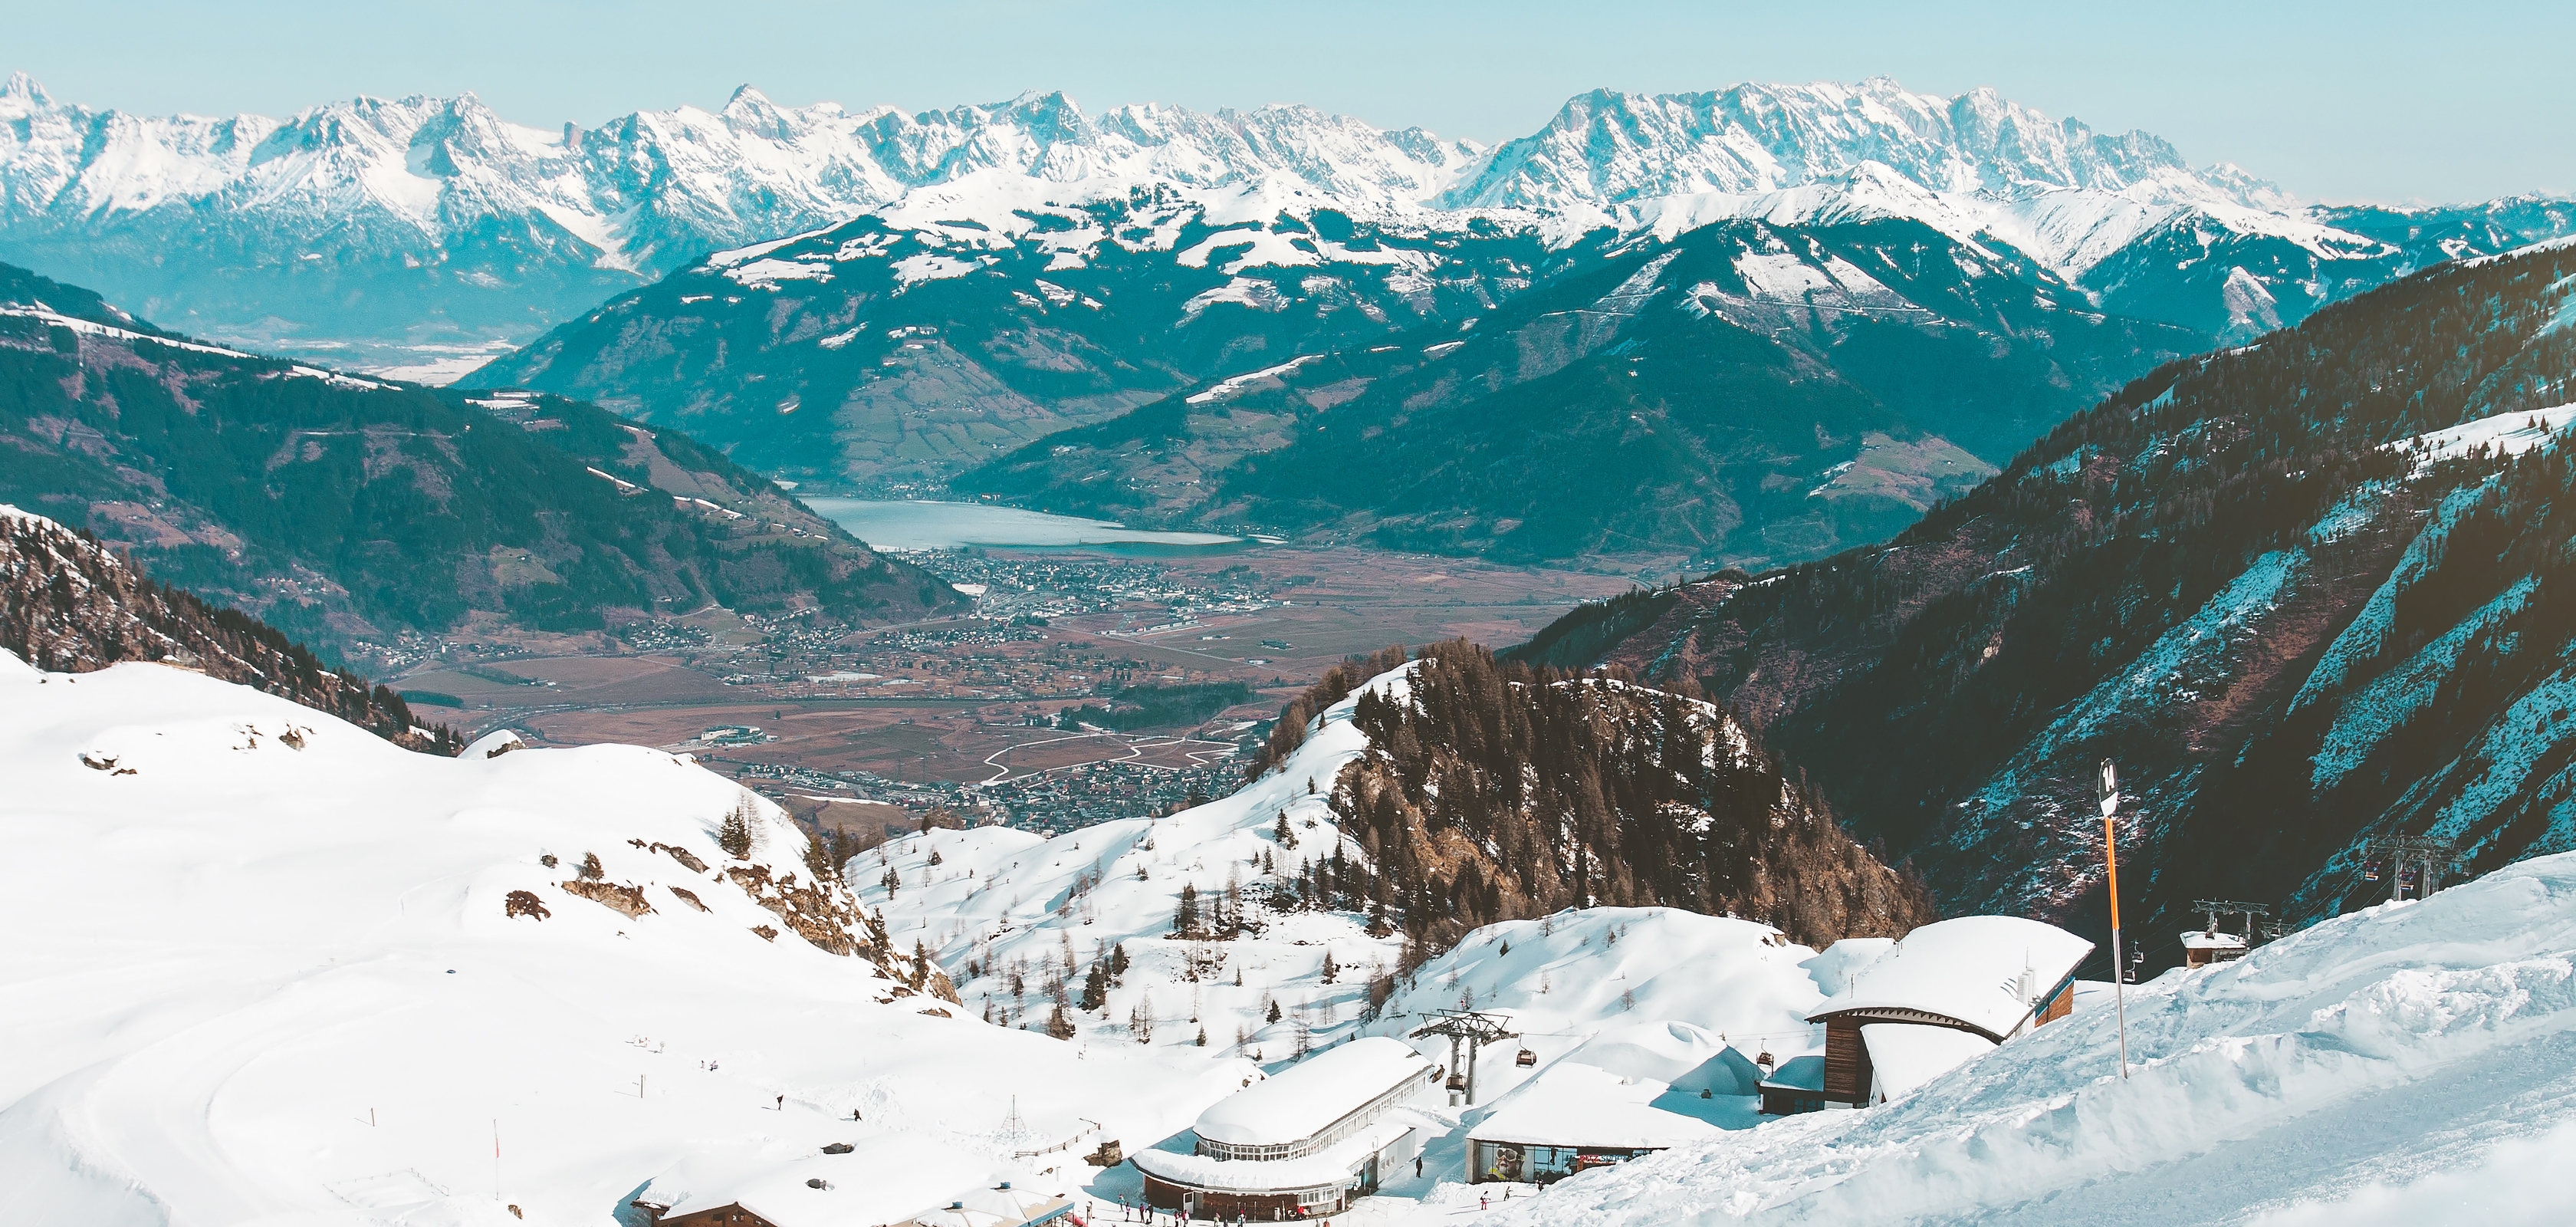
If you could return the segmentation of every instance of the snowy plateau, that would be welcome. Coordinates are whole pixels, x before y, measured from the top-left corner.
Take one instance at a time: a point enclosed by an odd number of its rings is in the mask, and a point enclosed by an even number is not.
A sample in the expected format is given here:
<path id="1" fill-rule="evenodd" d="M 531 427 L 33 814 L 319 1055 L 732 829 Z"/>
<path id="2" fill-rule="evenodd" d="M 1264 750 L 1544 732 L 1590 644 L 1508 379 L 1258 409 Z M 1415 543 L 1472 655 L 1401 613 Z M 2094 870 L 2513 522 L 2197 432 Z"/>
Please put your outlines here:
<path id="1" fill-rule="evenodd" d="M 1358 915 L 1296 912 L 1229 943 L 1169 937 L 1182 885 L 1219 900 L 1264 858 L 1325 854 L 1346 840 L 1308 788 L 1369 748 L 1338 707 L 1276 772 L 1202 808 L 1042 839 L 997 830 L 929 832 L 851 862 L 870 914 L 810 876 L 799 831 L 687 758 L 639 748 L 515 749 L 498 734 L 453 760 L 415 754 L 289 702 L 158 663 L 54 675 L 0 654 L 0 830 L 13 848 L 0 947 L 0 1177 L 11 1221 L 98 1224 L 598 1224 L 642 1222 L 631 1202 L 698 1206 L 726 1187 L 799 1198 L 859 1159 L 949 1168 L 1102 1209 L 1137 1190 L 1133 1165 L 1094 1170 L 1075 1158 L 1102 1140 L 1171 1150 L 1201 1111 L 1309 1048 L 1407 1032 L 1422 1011 L 1465 1003 L 1514 1018 L 1535 1068 L 1489 1055 L 1478 1106 L 1405 1105 L 1433 1133 L 1422 1178 L 1399 1172 L 1345 1216 L 1351 1224 L 1786 1222 L 2550 1222 L 2568 1204 L 2553 1164 L 2576 1130 L 2576 856 L 2540 857 L 2433 895 L 2334 918 L 2216 969 L 2167 975 L 2130 993 L 2127 1079 L 2104 994 L 1884 1106 L 1758 1122 L 1749 1097 L 1685 1095 L 1710 1127 L 1694 1142 L 1538 1190 L 1457 1183 L 1462 1133 L 1532 1080 L 1682 1090 L 1684 1069 L 1815 1047 L 1803 1016 L 1886 943 L 1810 951 L 1753 922 L 1655 909 L 1594 909 L 1486 927 L 1420 968 L 1374 1021 L 1359 1017 L 1364 985 L 1397 951 Z M 1108 945 L 1130 956 L 1119 986 L 1063 1040 L 981 1018 L 1021 1014 L 1008 975 L 1030 987 Z M 952 1004 L 943 975 L 908 958 L 917 943 L 963 980 Z M 1400 694 L 1402 670 L 1368 684 Z"/>
<path id="2" fill-rule="evenodd" d="M 2147 310 L 2179 291 L 2214 321 L 2259 332 L 2362 283 L 2466 252 L 2498 250 L 2498 227 L 2525 241 L 2564 229 L 2564 209 L 2533 201 L 2354 220 L 2309 207 L 2233 165 L 2194 168 L 2150 134 L 2103 135 L 1979 90 L 1951 98 L 1908 92 L 1887 79 L 1654 96 L 1599 91 L 1570 100 L 1541 131 L 1490 147 L 1286 105 L 1208 114 L 1148 103 L 1087 115 L 1060 92 L 910 115 L 892 108 L 779 107 L 746 85 L 716 112 L 685 107 L 548 131 L 505 121 L 473 96 L 353 99 L 288 117 L 144 117 L 58 102 L 22 73 L 0 88 L 0 257 L 100 290 L 157 321 L 231 343 L 327 355 L 346 365 L 444 382 L 613 295 L 719 250 L 832 226 L 905 201 L 943 221 L 1170 193 L 1217 213 L 1308 214 L 1321 208 L 1417 230 L 1454 230 L 1475 222 L 1531 230 L 1560 245 L 1602 229 L 1660 237 L 1734 217 L 1790 224 L 1898 216 L 2013 247 L 2121 310 Z"/>

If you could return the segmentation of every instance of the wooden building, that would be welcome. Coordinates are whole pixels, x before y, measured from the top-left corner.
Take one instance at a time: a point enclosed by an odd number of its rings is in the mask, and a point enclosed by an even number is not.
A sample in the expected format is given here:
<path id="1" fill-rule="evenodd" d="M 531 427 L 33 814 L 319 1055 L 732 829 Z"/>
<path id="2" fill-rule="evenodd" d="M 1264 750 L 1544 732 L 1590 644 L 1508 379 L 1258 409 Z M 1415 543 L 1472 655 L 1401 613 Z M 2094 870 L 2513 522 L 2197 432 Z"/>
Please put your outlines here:
<path id="1" fill-rule="evenodd" d="M 1426 1122 L 1399 1109 L 1434 1086 L 1436 1069 L 1401 1040 L 1372 1036 L 1323 1051 L 1208 1108 L 1190 1133 L 1190 1151 L 1146 1150 L 1129 1156 L 1142 1174 L 1147 1204 L 1193 1217 L 1279 1222 L 1341 1212 L 1419 1154 Z"/>
<path id="2" fill-rule="evenodd" d="M 1866 1106 L 1895 1098 L 2027 1030 L 2065 1016 L 2072 1008 L 2075 972 L 2094 944 L 2051 924 L 2013 917 L 1977 916 L 1923 925 L 1850 974 L 1845 989 L 1809 1013 L 1808 1020 L 1826 1028 L 1823 1059 L 1796 1081 L 1814 1081 L 1813 1088 L 1786 1082 L 1787 1064 L 1764 1083 L 1765 1111 L 1813 1110 L 1813 1106 Z"/>
<path id="3" fill-rule="evenodd" d="M 2187 931 L 2181 934 L 2186 969 L 2195 969 L 2243 957 L 2248 949 L 2247 939 L 2242 936 L 2213 930 Z"/>

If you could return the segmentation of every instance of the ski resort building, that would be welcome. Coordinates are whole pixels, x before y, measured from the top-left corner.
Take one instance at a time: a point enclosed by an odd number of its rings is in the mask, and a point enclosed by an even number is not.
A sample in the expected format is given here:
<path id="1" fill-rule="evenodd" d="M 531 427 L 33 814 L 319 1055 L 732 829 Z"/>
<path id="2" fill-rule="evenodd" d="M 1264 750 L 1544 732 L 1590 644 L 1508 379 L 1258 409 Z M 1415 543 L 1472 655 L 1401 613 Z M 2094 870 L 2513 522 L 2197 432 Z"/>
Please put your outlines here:
<path id="1" fill-rule="evenodd" d="M 1130 1156 L 1143 1176 L 1148 1204 L 1194 1217 L 1280 1221 L 1343 1212 L 1353 1198 L 1374 1192 L 1380 1180 L 1419 1155 L 1428 1122 L 1400 1108 L 1435 1085 L 1435 1067 L 1402 1040 L 1371 1036 L 1321 1052 L 1206 1109 L 1195 1125 L 1190 1153 L 1151 1149 Z"/>
<path id="2" fill-rule="evenodd" d="M 1756 1093 L 1761 1074 L 1719 1035 L 1688 1023 L 1666 1022 L 1603 1030 L 1505 1095 L 1468 1134 L 1466 1177 L 1470 1183 L 1491 1181 L 1548 1183 L 1579 1172 L 1711 1137 L 1725 1127 L 1748 1127 L 1756 1119 L 1747 1099 Z"/>
<path id="3" fill-rule="evenodd" d="M 1846 988 L 1806 1015 L 1827 1029 L 1821 1063 L 1788 1062 L 1763 1083 L 1764 1111 L 1782 1114 L 1831 1106 L 1867 1106 L 1898 1097 L 2023 1032 L 2066 1015 L 2073 1006 L 2075 969 L 2093 951 L 2093 943 L 2050 924 L 2015 917 L 1982 916 L 1953 919 L 1919 927 L 1849 975 Z"/>
<path id="4" fill-rule="evenodd" d="M 651 1181 L 632 1203 L 661 1227 L 1034 1227 L 1068 1217 L 1074 1209 L 1070 1188 L 1055 1183 L 1026 1184 L 1027 1176 L 996 1162 L 923 1137 L 893 1134 L 852 1144 L 836 1144 L 805 1158 L 729 1170 L 695 1170 L 685 1165 Z"/>
<path id="5" fill-rule="evenodd" d="M 2195 969 L 2242 957 L 2247 952 L 2248 944 L 2246 937 L 2214 930 L 2184 931 L 2181 936 L 2186 968 Z"/>

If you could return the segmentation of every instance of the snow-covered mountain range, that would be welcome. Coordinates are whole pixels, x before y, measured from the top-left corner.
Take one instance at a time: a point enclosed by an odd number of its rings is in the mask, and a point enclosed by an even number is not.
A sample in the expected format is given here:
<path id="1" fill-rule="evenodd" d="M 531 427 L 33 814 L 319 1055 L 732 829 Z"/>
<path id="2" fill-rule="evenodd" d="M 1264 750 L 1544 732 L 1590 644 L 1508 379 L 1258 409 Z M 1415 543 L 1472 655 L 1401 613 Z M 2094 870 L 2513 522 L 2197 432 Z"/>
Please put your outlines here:
<path id="1" fill-rule="evenodd" d="M 2327 223 L 2238 167 L 2191 168 L 2168 143 L 2140 131 L 2117 136 L 2054 120 L 1980 89 L 1951 99 L 1915 93 L 1881 77 L 1857 85 L 1743 86 L 1699 95 L 1583 94 L 1540 131 L 1490 149 L 1415 129 L 1387 130 L 1305 106 L 1209 113 L 1159 105 L 1122 106 L 1089 116 L 1061 93 L 1030 93 L 1003 103 L 906 114 L 893 108 L 779 107 L 746 85 L 718 110 L 638 111 L 588 128 L 538 129 L 509 122 L 473 96 L 359 99 L 314 107 L 282 120 L 260 116 L 150 118 L 56 101 L 23 73 L 0 88 L 0 257 L 102 289 L 128 306 L 191 331 L 280 348 L 339 349 L 357 363 L 453 373 L 639 282 L 714 251 L 845 221 L 912 193 L 967 181 L 1035 180 L 1052 204 L 1121 197 L 1154 184 L 1192 192 L 1252 192 L 1374 217 L 1430 211 L 1549 218 L 1566 238 L 1600 224 L 1669 230 L 1721 217 L 1914 216 L 1960 233 L 1989 233 L 2069 276 L 2083 274 L 2143 241 L 2187 232 L 2207 255 L 2249 241 L 2288 248 L 2304 269 L 2248 264 L 2285 321 L 2339 291 L 2319 266 L 2384 260 L 2403 246 Z M 2267 325 L 2260 294 L 2234 300 L 2250 325 Z"/>

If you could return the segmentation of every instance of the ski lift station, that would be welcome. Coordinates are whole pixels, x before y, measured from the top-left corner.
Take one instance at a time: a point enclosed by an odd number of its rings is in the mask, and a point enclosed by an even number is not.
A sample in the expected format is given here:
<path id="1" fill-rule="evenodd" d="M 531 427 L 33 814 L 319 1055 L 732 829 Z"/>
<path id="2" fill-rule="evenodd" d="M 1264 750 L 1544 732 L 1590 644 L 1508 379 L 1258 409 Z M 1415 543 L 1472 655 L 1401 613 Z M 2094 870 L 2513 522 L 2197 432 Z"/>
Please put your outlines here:
<path id="1" fill-rule="evenodd" d="M 1550 1063 L 1498 1101 L 1491 1112 L 1468 1132 L 1467 1180 L 1548 1183 L 1576 1173 L 1713 1136 L 1722 1129 L 1750 1127 L 1758 1119 L 1749 1102 L 1761 1082 L 1759 1070 L 1719 1034 L 1686 1022 L 1655 1022 L 1605 1029 Z"/>
<path id="2" fill-rule="evenodd" d="M 1031 1227 L 1067 1217 L 1074 1209 L 1071 1186 L 918 1135 L 898 1134 L 827 1146 L 821 1152 L 794 1159 L 725 1163 L 695 1159 L 655 1178 L 632 1201 L 661 1227 L 846 1227 L 852 1223 L 896 1227 Z"/>
<path id="3" fill-rule="evenodd" d="M 1898 1097 L 2018 1035 L 2068 1014 L 2073 1006 L 2075 971 L 2095 945 L 2052 924 L 2014 917 L 1972 916 L 1928 924 L 1891 943 L 1881 938 L 1846 951 L 1858 938 L 1836 943 L 1827 954 L 1842 953 L 1849 964 L 1844 988 L 1809 1012 L 1806 1020 L 1826 1026 L 1826 1048 L 1820 1059 L 1811 1054 L 1782 1063 L 1760 1086 L 1765 1114 L 1787 1114 L 1824 1108 L 1868 1106 Z"/>
<path id="4" fill-rule="evenodd" d="M 1187 1138 L 1191 1151 L 1143 1150 L 1128 1157 L 1144 1176 L 1145 1201 L 1157 1208 L 1184 1212 L 1184 1217 L 1278 1221 L 1340 1213 L 1418 1155 L 1425 1138 L 1440 1126 L 1405 1107 L 1435 1089 L 1437 1069 L 1407 1043 L 1386 1036 L 1358 1039 L 1320 1052 L 1215 1104 L 1202 1113 Z"/>

